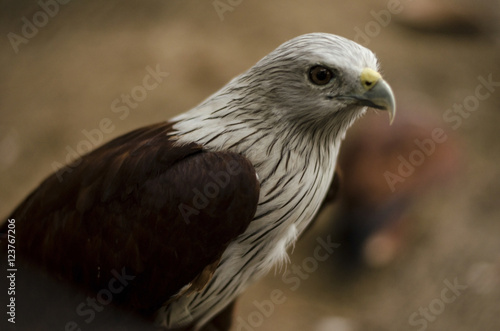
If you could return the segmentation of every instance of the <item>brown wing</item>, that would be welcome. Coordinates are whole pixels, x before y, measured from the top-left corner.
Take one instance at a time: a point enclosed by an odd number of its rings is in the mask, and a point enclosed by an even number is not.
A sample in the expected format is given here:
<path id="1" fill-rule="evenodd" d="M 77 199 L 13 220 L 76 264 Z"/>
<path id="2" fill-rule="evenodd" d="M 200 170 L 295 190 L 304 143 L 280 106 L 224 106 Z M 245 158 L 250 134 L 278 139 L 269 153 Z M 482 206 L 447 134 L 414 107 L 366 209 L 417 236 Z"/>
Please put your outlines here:
<path id="1" fill-rule="evenodd" d="M 206 152 L 197 144 L 178 146 L 167 135 L 172 125 L 164 123 L 143 128 L 120 137 L 85 156 L 80 160 L 46 179 L 9 217 L 16 219 L 17 255 L 35 262 L 60 279 L 66 279 L 94 292 L 110 287 L 112 279 L 124 280 L 125 287 L 113 296 L 113 303 L 132 309 L 145 315 L 151 314 L 184 286 L 197 278 L 206 267 L 216 263 L 230 242 L 247 228 L 255 213 L 259 194 L 259 184 L 253 167 L 249 161 L 240 155 L 227 152 Z"/>

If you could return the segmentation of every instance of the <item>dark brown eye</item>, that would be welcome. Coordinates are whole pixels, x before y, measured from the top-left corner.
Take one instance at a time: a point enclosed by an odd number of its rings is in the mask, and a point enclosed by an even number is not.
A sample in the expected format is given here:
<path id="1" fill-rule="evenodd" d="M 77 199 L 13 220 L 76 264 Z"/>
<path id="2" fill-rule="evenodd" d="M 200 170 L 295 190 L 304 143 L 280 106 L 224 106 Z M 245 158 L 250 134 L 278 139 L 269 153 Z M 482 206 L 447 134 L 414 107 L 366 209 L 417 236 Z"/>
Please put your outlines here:
<path id="1" fill-rule="evenodd" d="M 328 84 L 333 77 L 333 74 L 330 69 L 327 68 L 319 65 L 311 68 L 309 72 L 309 78 L 311 82 L 317 85 L 323 85 Z"/>

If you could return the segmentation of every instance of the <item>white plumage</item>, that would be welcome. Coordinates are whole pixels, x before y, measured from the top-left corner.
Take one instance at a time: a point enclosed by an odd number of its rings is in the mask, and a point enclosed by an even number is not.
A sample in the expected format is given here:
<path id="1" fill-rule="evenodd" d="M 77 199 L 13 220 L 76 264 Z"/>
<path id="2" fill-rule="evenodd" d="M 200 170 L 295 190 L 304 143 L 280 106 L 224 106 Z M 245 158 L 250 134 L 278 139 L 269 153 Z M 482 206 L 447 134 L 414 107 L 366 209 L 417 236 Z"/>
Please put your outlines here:
<path id="1" fill-rule="evenodd" d="M 327 34 L 316 33 L 297 37 L 279 47 L 246 72 L 230 81 L 226 86 L 193 109 L 172 119 L 178 144 L 195 142 L 210 150 L 227 150 L 243 154 L 253 164 L 261 184 L 260 196 L 255 218 L 245 232 L 241 235 L 227 248 L 211 281 L 201 292 L 181 297 L 166 307 L 158 316 L 158 320 L 163 326 L 172 327 L 187 325 L 195 321 L 200 326 L 220 311 L 233 300 L 250 284 L 264 275 L 274 266 L 288 261 L 287 248 L 293 243 L 315 216 L 321 205 L 332 180 L 340 144 L 348 127 L 365 111 L 368 104 L 350 97 L 365 92 L 362 88 L 362 72 L 368 68 L 375 72 L 378 68 L 376 57 L 371 51 L 347 39 Z M 315 64 L 330 68 L 334 76 L 326 86 L 317 86 L 310 80 L 309 71 Z"/>

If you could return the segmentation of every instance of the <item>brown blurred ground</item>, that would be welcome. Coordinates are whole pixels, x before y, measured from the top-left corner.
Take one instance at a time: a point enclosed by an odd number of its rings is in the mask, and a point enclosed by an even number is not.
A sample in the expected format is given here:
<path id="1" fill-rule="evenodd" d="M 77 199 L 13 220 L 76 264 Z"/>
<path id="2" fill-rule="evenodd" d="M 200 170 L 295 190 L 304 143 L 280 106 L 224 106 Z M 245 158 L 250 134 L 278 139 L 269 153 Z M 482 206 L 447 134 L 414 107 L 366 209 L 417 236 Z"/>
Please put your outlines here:
<path id="1" fill-rule="evenodd" d="M 454 302 L 448 303 L 428 326 L 427 330 L 500 330 L 500 206 L 498 127 L 500 120 L 500 86 L 454 130 L 442 117 L 446 110 L 475 93 L 479 76 L 500 81 L 499 49 L 489 36 L 481 34 L 455 35 L 423 33 L 402 27 L 395 22 L 399 14 L 392 14 L 390 22 L 377 23 L 371 11 L 387 10 L 387 2 L 350 1 L 342 2 L 309 1 L 298 4 L 285 1 L 259 2 L 242 1 L 224 14 L 222 21 L 210 1 L 158 1 L 74 1 L 60 6 L 59 12 L 15 53 L 7 38 L 9 31 L 21 35 L 22 17 L 32 18 L 41 9 L 35 1 L 4 1 L 1 8 L 0 87 L 0 215 L 6 216 L 24 196 L 52 171 L 54 162 L 64 163 L 70 149 L 75 149 L 86 138 L 82 131 L 97 129 L 102 118 L 109 118 L 115 128 L 102 136 L 106 141 L 133 128 L 167 119 L 197 104 L 281 43 L 299 34 L 320 31 L 356 38 L 356 31 L 372 28 L 368 46 L 379 55 L 385 77 L 396 93 L 400 111 L 431 113 L 440 120 L 439 127 L 456 136 L 464 159 L 463 170 L 452 184 L 426 193 L 412 209 L 413 233 L 398 259 L 386 268 L 345 277 L 340 267 L 332 264 L 333 256 L 296 281 L 284 280 L 279 271 L 250 288 L 239 303 L 237 316 L 253 325 L 236 324 L 235 330 L 312 330 L 329 319 L 327 330 L 420 330 L 409 324 L 410 315 L 440 299 L 446 280 L 468 286 Z M 113 101 L 142 83 L 148 67 L 158 66 L 170 75 L 123 119 L 110 109 Z M 313 256 L 319 238 L 324 238 L 329 209 L 319 223 L 296 246 L 292 256 L 292 265 L 301 266 L 305 258 Z M 254 303 L 272 299 L 273 290 L 280 290 L 285 298 L 267 314 L 261 313 Z M 434 311 L 441 306 L 435 302 Z"/>

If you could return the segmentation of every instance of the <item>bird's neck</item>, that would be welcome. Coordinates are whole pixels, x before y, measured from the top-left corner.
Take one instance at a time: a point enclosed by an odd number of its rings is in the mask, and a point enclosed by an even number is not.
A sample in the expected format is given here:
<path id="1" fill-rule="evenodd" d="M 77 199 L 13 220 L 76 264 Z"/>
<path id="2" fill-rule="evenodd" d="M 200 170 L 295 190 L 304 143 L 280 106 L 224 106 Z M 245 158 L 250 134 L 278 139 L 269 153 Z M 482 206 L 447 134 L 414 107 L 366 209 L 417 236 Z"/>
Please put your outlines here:
<path id="1" fill-rule="evenodd" d="M 247 156 L 254 165 L 261 162 L 259 155 L 267 160 L 284 156 L 288 153 L 293 154 L 297 161 L 301 158 L 309 162 L 314 160 L 327 162 L 331 159 L 329 155 L 332 149 L 337 151 L 349 125 L 340 126 L 335 119 L 319 119 L 313 123 L 302 123 L 298 120 L 291 119 L 286 117 L 286 110 L 262 106 L 264 104 L 258 100 L 246 100 L 249 96 L 241 96 L 221 90 L 195 108 L 174 118 L 174 134 L 179 143 L 187 143 L 194 142 L 202 145 L 205 149 L 214 151 L 223 150 L 233 151 Z"/>

